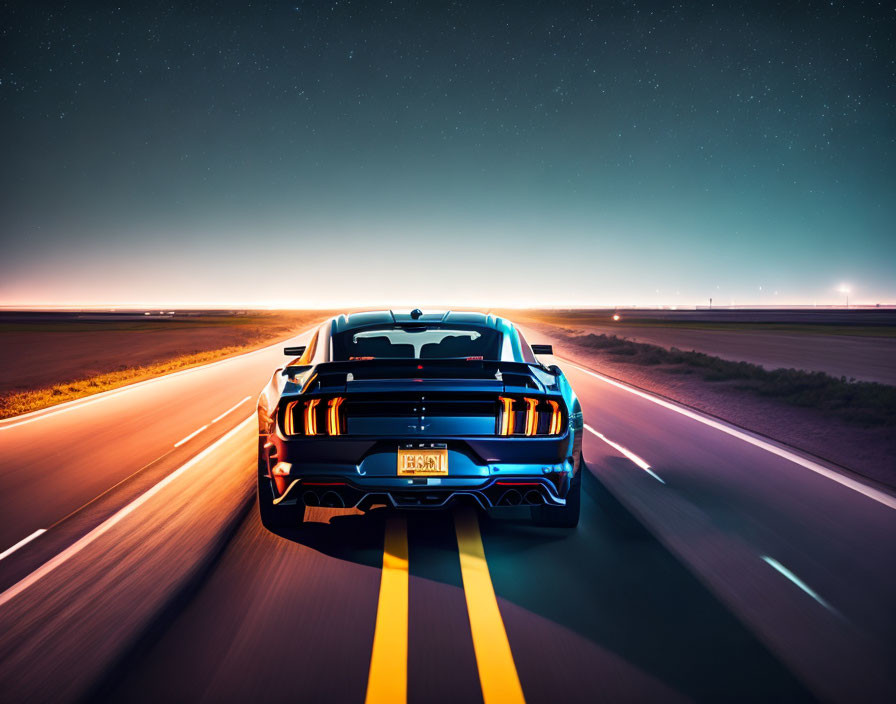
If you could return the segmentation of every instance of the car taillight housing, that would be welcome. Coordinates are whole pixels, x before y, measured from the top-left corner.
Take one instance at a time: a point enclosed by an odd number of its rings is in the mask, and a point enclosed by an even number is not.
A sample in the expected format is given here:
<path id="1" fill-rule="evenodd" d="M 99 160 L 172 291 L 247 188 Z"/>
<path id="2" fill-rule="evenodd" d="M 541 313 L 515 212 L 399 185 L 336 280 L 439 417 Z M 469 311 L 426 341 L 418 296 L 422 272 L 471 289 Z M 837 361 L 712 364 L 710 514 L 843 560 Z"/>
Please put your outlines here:
<path id="1" fill-rule="evenodd" d="M 317 398 L 289 402 L 284 407 L 282 426 L 284 434 L 288 436 L 337 436 L 345 433 L 345 417 L 341 407 L 345 400 L 345 397 Z"/>
<path id="2" fill-rule="evenodd" d="M 562 434 L 564 425 L 563 408 L 558 400 L 533 397 L 518 397 L 500 396 L 498 400 L 498 410 L 496 416 L 496 434 L 503 436 L 548 436 Z"/>
<path id="3" fill-rule="evenodd" d="M 349 404 L 344 396 L 318 396 L 285 400 L 280 407 L 279 425 L 285 437 L 336 437 L 346 435 L 350 418 L 354 424 L 352 434 L 365 433 L 382 434 L 378 426 L 365 430 L 365 423 L 381 415 L 396 421 L 396 427 L 405 428 L 404 419 L 415 419 L 421 424 L 424 417 L 432 421 L 455 423 L 449 433 L 457 432 L 464 433 L 465 419 L 470 419 L 470 428 L 478 428 L 473 434 L 481 436 L 490 432 L 480 422 L 491 416 L 495 423 L 493 432 L 499 436 L 528 437 L 545 437 L 562 435 L 565 431 L 568 419 L 563 399 L 532 395 L 497 396 L 491 396 L 471 399 L 451 396 L 444 398 L 427 398 L 424 408 L 422 398 L 390 398 L 378 403 L 376 399 L 365 399 L 360 402 L 353 399 Z"/>

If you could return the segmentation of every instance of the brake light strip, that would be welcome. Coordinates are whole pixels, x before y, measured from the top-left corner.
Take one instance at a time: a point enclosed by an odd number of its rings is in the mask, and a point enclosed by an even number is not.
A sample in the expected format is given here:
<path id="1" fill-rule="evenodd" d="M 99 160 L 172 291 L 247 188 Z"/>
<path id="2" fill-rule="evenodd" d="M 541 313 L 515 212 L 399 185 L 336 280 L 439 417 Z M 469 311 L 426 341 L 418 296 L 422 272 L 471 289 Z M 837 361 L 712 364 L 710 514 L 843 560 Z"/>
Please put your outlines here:
<path id="1" fill-rule="evenodd" d="M 551 421 L 549 431 L 549 435 L 555 435 L 560 433 L 561 416 L 558 402 L 553 400 L 548 400 L 548 404 L 550 405 L 552 410 Z"/>
<path id="2" fill-rule="evenodd" d="M 514 399 L 506 397 L 499 397 L 499 400 L 502 404 L 501 435 L 512 435 L 514 428 L 514 419 L 512 407 Z"/>
<path id="3" fill-rule="evenodd" d="M 340 435 L 340 426 L 338 409 L 345 399 L 341 397 L 337 397 L 330 400 L 328 412 L 328 433 L 333 436 Z"/>
<path id="4" fill-rule="evenodd" d="M 318 404 L 320 399 L 313 399 L 307 402 L 306 401 L 305 414 L 305 435 L 317 435 L 316 417 L 316 407 Z"/>
<path id="5" fill-rule="evenodd" d="M 539 400 L 531 398 L 526 398 L 525 401 L 527 405 L 526 422 L 526 426 L 525 433 L 528 437 L 536 434 L 538 417 L 536 412 L 536 408 Z"/>
<path id="6" fill-rule="evenodd" d="M 293 411 L 298 402 L 294 401 L 287 404 L 285 409 L 284 424 L 284 430 L 287 435 L 294 435 L 294 420 Z"/>

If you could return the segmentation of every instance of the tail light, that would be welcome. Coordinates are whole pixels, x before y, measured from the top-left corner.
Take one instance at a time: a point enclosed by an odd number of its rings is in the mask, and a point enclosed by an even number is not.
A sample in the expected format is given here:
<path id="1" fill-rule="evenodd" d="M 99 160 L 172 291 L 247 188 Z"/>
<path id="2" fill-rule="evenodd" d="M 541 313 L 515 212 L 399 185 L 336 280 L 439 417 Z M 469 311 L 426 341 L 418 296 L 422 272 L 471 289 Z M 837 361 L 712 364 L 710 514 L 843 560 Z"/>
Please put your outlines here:
<path id="1" fill-rule="evenodd" d="M 559 434 L 561 429 L 561 415 L 558 402 L 553 400 L 549 400 L 547 402 L 551 409 L 551 418 L 549 430 L 549 434 L 552 435 Z"/>
<path id="2" fill-rule="evenodd" d="M 305 403 L 304 417 L 305 419 L 305 435 L 317 435 L 316 409 L 319 403 L 320 399 L 313 399 Z"/>
<path id="3" fill-rule="evenodd" d="M 295 435 L 294 422 L 294 411 L 299 401 L 294 401 L 287 404 L 285 408 L 283 423 L 283 427 L 285 435 Z"/>
<path id="4" fill-rule="evenodd" d="M 504 435 L 512 435 L 514 431 L 514 415 L 513 406 L 514 400 L 506 397 L 499 397 L 499 401 L 502 405 L 499 416 L 499 434 Z"/>
<path id="5" fill-rule="evenodd" d="M 528 397 L 518 398 L 498 397 L 499 405 L 497 414 L 496 433 L 503 436 L 515 435 L 536 436 L 558 435 L 562 433 L 563 423 L 563 415 L 560 404 L 557 400 Z"/>
<path id="6" fill-rule="evenodd" d="M 328 434 L 333 436 L 341 434 L 341 420 L 339 412 L 339 408 L 345 399 L 341 397 L 337 397 L 330 400 L 328 406 L 327 426 Z"/>
<path id="7" fill-rule="evenodd" d="M 494 433 L 499 436 L 532 437 L 558 436 L 563 433 L 566 422 L 565 406 L 561 399 L 536 396 L 499 396 L 496 404 L 494 396 L 484 396 L 472 400 L 453 396 L 434 400 L 426 415 L 439 420 L 446 418 L 471 418 L 479 427 L 478 435 Z M 348 404 L 343 396 L 317 396 L 286 401 L 280 408 L 282 412 L 279 422 L 282 431 L 286 437 L 338 437 L 346 434 L 349 417 L 354 419 L 353 432 L 365 433 L 365 420 L 380 416 L 399 419 L 406 417 L 418 417 L 418 401 L 411 399 L 386 400 L 378 402 L 353 400 Z M 487 425 L 493 417 L 495 426 Z"/>
<path id="8" fill-rule="evenodd" d="M 299 401 L 293 401 L 286 404 L 283 408 L 283 417 L 282 426 L 284 434 L 288 436 L 302 435 L 307 436 L 316 436 L 320 435 L 337 436 L 345 433 L 345 424 L 344 413 L 341 407 L 345 400 L 342 396 L 328 399 L 314 398 L 303 402 Z M 301 420 L 301 427 L 297 427 L 297 420 Z M 320 430 L 325 428 L 325 433 Z"/>
<path id="9" fill-rule="evenodd" d="M 525 401 L 527 407 L 526 410 L 526 418 L 525 435 L 530 436 L 535 435 L 537 430 L 538 416 L 536 410 L 538 403 L 538 399 L 526 398 Z"/>

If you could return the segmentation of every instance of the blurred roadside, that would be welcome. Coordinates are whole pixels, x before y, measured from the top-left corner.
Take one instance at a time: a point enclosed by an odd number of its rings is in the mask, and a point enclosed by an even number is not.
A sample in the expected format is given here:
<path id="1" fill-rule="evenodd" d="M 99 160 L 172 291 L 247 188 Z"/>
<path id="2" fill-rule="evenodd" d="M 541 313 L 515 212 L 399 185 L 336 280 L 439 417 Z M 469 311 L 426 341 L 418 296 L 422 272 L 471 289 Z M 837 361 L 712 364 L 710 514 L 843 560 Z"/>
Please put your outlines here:
<path id="1" fill-rule="evenodd" d="M 511 319 L 522 318 L 558 325 L 569 331 L 621 337 L 636 342 L 684 350 L 693 350 L 735 362 L 745 361 L 760 365 L 767 369 L 792 368 L 823 372 L 831 376 L 896 385 L 896 310 L 883 308 L 845 310 L 813 309 L 771 310 L 673 310 L 616 309 L 504 311 Z"/>
<path id="2" fill-rule="evenodd" d="M 331 315 L 329 311 L 248 311 L 194 311 L 158 312 L 136 311 L 109 313 L 31 312 L 1 312 L 0 318 L 0 418 L 17 415 L 157 376 L 208 363 L 263 347 L 292 336 Z"/>
<path id="3" fill-rule="evenodd" d="M 572 320 L 564 312 L 544 311 L 494 311 L 523 325 L 529 343 L 553 343 L 557 355 L 617 379 L 697 409 L 815 455 L 881 484 L 896 489 L 896 386 L 836 379 L 820 373 L 765 370 L 754 365 L 727 361 L 711 355 L 688 352 L 693 347 L 675 337 L 679 330 L 667 327 L 661 329 L 665 345 L 657 346 L 631 341 L 625 328 L 613 327 L 613 310 L 601 312 L 605 320 L 593 325 L 585 316 Z M 879 360 L 886 375 L 896 368 L 896 337 L 867 338 L 891 351 L 888 358 Z M 844 333 L 825 335 L 813 332 L 800 334 L 823 355 L 832 338 Z M 751 331 L 745 330 L 736 333 L 743 342 L 744 359 L 751 355 Z M 858 336 L 852 342 L 860 346 L 866 338 Z M 732 332 L 723 328 L 720 333 L 728 337 Z M 766 329 L 761 335 L 776 334 Z M 799 357 L 790 366 L 799 366 Z M 709 336 L 715 331 L 703 330 Z"/>

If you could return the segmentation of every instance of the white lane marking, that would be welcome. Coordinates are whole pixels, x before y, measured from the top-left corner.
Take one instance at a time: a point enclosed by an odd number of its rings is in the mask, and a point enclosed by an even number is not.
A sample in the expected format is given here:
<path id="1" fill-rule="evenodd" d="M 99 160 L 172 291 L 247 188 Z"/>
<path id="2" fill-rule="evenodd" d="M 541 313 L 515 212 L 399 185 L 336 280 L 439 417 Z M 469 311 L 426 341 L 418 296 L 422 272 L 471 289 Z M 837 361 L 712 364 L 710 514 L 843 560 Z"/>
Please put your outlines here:
<path id="1" fill-rule="evenodd" d="M 2 606 L 78 553 L 116 525 L 169 484 L 211 454 L 220 446 L 239 433 L 256 419 L 254 414 L 244 420 L 214 443 L 202 451 L 98 526 L 67 548 L 5 591 L 0 596 L 0 606 Z"/>
<path id="2" fill-rule="evenodd" d="M 801 580 L 792 572 L 775 559 L 768 556 L 761 556 L 764 561 L 807 594 L 820 604 L 829 610 L 834 611 L 830 605 L 812 589 Z"/>
<path id="3" fill-rule="evenodd" d="M 251 396 L 247 396 L 235 404 L 229 409 L 212 420 L 211 423 L 212 424 L 220 420 L 226 416 L 251 398 Z"/>
<path id="4" fill-rule="evenodd" d="M 560 358 L 565 364 L 619 388 L 728 434 L 801 466 L 847 487 L 892 509 L 896 509 L 896 497 L 890 495 L 800 456 L 726 424 L 646 393 L 564 359 Z"/>
<path id="5" fill-rule="evenodd" d="M 584 428 L 618 451 L 651 476 L 665 485 L 665 481 L 654 472 L 652 470 L 649 464 L 637 455 L 618 444 L 610 440 L 587 424 L 584 424 Z"/>
<path id="6" fill-rule="evenodd" d="M 209 424 L 206 424 L 174 444 L 175 448 L 180 446 L 184 444 L 190 440 L 209 427 Z"/>
<path id="7" fill-rule="evenodd" d="M 1 553 L 0 554 L 0 560 L 5 558 L 17 550 L 46 532 L 46 529 L 38 529 L 33 533 Z"/>
<path id="8" fill-rule="evenodd" d="M 48 417 L 73 410 L 95 402 L 101 401 L 146 385 L 230 362 L 236 359 L 268 351 L 294 340 L 298 341 L 303 337 L 310 334 L 317 326 L 296 336 L 269 346 L 187 369 L 155 377 L 81 398 L 71 400 L 46 409 L 41 409 L 11 418 L 0 420 L 0 431 L 16 427 Z"/>

